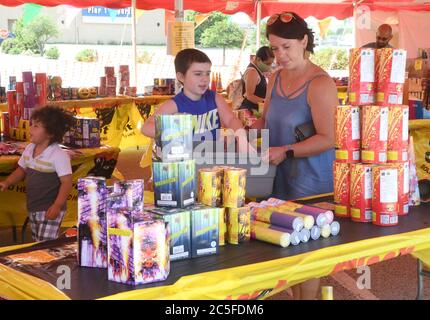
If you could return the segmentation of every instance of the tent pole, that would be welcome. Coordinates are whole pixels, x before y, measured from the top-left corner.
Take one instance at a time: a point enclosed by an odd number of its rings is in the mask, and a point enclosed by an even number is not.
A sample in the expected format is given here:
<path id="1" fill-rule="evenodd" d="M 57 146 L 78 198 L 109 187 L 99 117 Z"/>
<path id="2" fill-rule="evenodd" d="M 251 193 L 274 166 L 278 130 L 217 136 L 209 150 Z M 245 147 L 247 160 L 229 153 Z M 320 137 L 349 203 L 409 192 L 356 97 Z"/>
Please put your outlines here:
<path id="1" fill-rule="evenodd" d="M 133 69 L 132 78 L 134 82 L 134 86 L 138 87 L 137 86 L 137 43 L 136 38 L 137 40 L 136 33 L 136 0 L 132 0 L 132 51 Z"/>
<path id="2" fill-rule="evenodd" d="M 175 0 L 175 21 L 179 22 L 183 22 L 184 20 L 184 13 L 183 4 L 183 0 Z"/>
<path id="3" fill-rule="evenodd" d="M 257 51 L 260 47 L 261 41 L 261 13 L 262 5 L 261 0 L 257 0 L 257 9 L 256 26 L 257 26 L 256 31 L 256 49 Z"/>

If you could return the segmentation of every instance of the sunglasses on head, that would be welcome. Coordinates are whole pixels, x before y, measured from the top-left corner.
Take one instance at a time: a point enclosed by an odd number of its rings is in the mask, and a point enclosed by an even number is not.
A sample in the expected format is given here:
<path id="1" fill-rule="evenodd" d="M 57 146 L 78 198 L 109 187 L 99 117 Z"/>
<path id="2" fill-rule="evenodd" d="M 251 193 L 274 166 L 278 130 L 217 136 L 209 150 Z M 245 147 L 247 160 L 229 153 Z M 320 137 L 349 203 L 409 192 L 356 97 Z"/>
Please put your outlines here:
<path id="1" fill-rule="evenodd" d="M 288 23 L 294 19 L 295 19 L 294 15 L 292 13 L 288 12 L 284 12 L 280 14 L 275 14 L 270 17 L 267 23 L 267 25 L 271 25 L 279 19 L 283 22 L 286 23 Z"/>

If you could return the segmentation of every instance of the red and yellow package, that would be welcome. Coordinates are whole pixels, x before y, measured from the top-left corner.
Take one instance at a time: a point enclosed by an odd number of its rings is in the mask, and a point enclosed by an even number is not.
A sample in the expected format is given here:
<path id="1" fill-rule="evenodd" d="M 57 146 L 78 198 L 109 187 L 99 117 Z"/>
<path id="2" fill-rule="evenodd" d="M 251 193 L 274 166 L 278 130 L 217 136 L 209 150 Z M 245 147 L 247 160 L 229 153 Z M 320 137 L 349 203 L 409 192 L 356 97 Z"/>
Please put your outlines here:
<path id="1" fill-rule="evenodd" d="M 379 226 L 393 226 L 398 224 L 398 214 L 399 210 L 398 197 L 398 168 L 388 165 L 383 166 L 375 166 L 372 170 L 372 180 L 373 185 L 372 196 L 372 223 Z"/>
<path id="2" fill-rule="evenodd" d="M 352 163 L 360 161 L 360 112 L 359 107 L 346 105 L 344 106 L 337 106 L 335 116 L 335 136 L 336 160 L 343 162 Z"/>
<path id="3" fill-rule="evenodd" d="M 350 171 L 350 202 L 351 220 L 358 222 L 372 222 L 372 165 L 364 164 L 351 164 Z"/>
<path id="4" fill-rule="evenodd" d="M 409 106 L 405 105 L 401 105 L 399 106 L 390 106 L 389 109 L 388 134 L 387 149 L 387 162 L 403 162 L 408 161 L 408 157 L 409 123 Z"/>
<path id="5" fill-rule="evenodd" d="M 363 163 L 378 164 L 386 163 L 387 159 L 387 150 L 388 128 L 388 118 L 389 112 L 388 107 L 370 106 L 362 106 L 362 123 L 361 146 L 361 160 Z"/>
<path id="6" fill-rule="evenodd" d="M 340 217 L 350 217 L 350 204 L 349 206 L 350 198 L 350 164 L 336 161 L 333 164 L 334 188 L 335 216 Z"/>
<path id="7" fill-rule="evenodd" d="M 374 104 L 375 86 L 375 76 L 374 74 L 375 70 L 374 66 L 375 60 L 375 50 L 370 48 L 363 49 L 359 48 L 350 49 L 349 70 L 349 103 L 352 105 L 369 105 Z"/>
<path id="8" fill-rule="evenodd" d="M 401 105 L 403 101 L 403 91 L 405 79 L 406 61 L 407 54 L 405 50 L 401 49 L 385 48 L 377 49 L 375 55 L 375 69 L 376 91 L 376 104 L 381 106 L 392 105 Z"/>

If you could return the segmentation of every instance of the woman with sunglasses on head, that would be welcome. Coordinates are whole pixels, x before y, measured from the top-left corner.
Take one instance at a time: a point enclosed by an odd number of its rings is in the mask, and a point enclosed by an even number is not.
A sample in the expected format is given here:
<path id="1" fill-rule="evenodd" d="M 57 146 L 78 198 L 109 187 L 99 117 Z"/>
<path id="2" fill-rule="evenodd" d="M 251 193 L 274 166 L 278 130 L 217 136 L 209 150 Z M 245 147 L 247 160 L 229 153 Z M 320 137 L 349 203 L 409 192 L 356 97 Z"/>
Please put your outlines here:
<path id="1" fill-rule="evenodd" d="M 272 52 L 268 46 L 263 46 L 257 51 L 255 56 L 255 60 L 249 64 L 243 76 L 244 86 L 244 99 L 241 105 L 240 109 L 258 110 L 258 104 L 263 102 L 266 95 L 267 85 L 267 81 L 265 75 L 265 73 L 269 72 L 274 60 L 274 56 Z"/>
<path id="2" fill-rule="evenodd" d="M 253 128 L 265 128 L 269 130 L 269 151 L 267 155 L 269 161 L 277 166 L 277 170 L 274 185 L 273 196 L 282 199 L 291 200 L 309 196 L 333 192 L 333 179 L 332 164 L 334 160 L 334 116 L 335 108 L 338 103 L 336 85 L 328 74 L 309 60 L 309 54 L 313 53 L 314 43 L 313 33 L 308 27 L 306 22 L 295 13 L 285 12 L 271 16 L 267 24 L 266 33 L 276 60 L 283 68 L 272 75 L 269 81 L 262 119 L 254 124 Z M 319 279 L 314 279 L 293 287 L 294 299 L 315 299 L 319 286 Z M 303 132 L 301 136 L 296 132 Z"/>

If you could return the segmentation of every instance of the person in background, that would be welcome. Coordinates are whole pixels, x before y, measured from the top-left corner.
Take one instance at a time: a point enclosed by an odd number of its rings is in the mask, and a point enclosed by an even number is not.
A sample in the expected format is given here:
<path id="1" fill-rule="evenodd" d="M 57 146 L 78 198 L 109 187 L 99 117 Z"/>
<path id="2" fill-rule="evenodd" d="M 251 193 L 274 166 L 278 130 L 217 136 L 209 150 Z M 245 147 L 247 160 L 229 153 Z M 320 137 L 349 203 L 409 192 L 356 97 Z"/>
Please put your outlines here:
<path id="1" fill-rule="evenodd" d="M 57 239 L 62 221 L 66 212 L 66 201 L 72 189 L 72 171 L 70 157 L 59 145 L 63 140 L 64 135 L 75 122 L 73 115 L 57 107 L 46 106 L 35 111 L 31 116 L 30 141 L 19 160 L 17 169 L 5 180 L 0 183 L 0 191 L 4 191 L 11 185 L 26 179 L 26 187 L 27 205 L 33 240 L 36 242 Z"/>
<path id="2" fill-rule="evenodd" d="M 254 124 L 252 128 L 261 129 L 265 128 L 269 130 L 269 151 L 266 157 L 271 163 L 277 165 L 277 169 L 273 189 L 273 196 L 281 199 L 290 200 L 333 192 L 333 172 L 332 165 L 335 158 L 334 145 L 334 119 L 335 109 L 338 104 L 336 85 L 330 76 L 322 69 L 309 60 L 309 53 L 313 53 L 314 43 L 313 33 L 302 18 L 293 12 L 284 12 L 270 17 L 267 24 L 266 33 L 276 60 L 283 68 L 279 71 L 273 74 L 269 80 L 262 118 Z M 294 299 L 315 299 L 319 286 L 319 279 L 314 279 L 293 287 Z M 304 125 L 315 128 L 313 133 L 300 140 L 296 138 L 296 129 Z"/>
<path id="3" fill-rule="evenodd" d="M 372 42 L 365 45 L 361 48 L 372 48 L 376 49 L 385 48 L 393 48 L 389 43 L 393 37 L 392 30 L 391 26 L 387 24 L 383 24 L 378 27 L 378 29 L 376 35 L 376 42 Z"/>
<path id="4" fill-rule="evenodd" d="M 266 95 L 267 83 L 266 79 L 265 74 L 269 72 L 274 60 L 274 56 L 272 52 L 269 47 L 263 45 L 257 52 L 254 61 L 249 64 L 243 76 L 244 86 L 244 99 L 240 108 L 241 109 L 258 110 L 258 104 L 263 103 Z"/>

